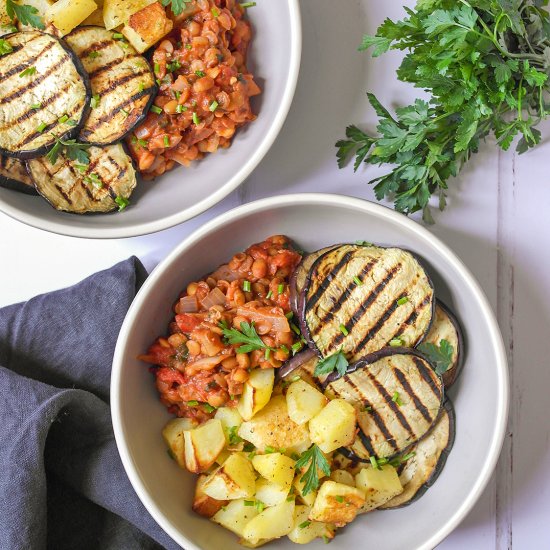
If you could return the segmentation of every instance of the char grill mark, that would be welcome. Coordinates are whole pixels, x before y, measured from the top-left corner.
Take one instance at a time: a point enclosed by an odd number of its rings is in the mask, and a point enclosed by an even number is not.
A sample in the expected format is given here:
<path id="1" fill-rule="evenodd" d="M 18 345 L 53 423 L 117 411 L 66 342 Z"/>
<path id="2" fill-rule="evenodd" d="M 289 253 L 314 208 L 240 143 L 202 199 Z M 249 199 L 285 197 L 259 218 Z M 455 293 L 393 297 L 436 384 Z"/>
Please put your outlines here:
<path id="1" fill-rule="evenodd" d="M 89 73 L 90 78 L 94 78 L 111 69 L 121 62 L 125 60 L 138 59 L 142 59 L 142 57 L 138 55 L 128 55 L 125 57 L 116 58 L 94 70 Z M 94 51 L 100 51 L 98 50 L 91 50 Z"/>
<path id="2" fill-rule="evenodd" d="M 44 54 L 51 49 L 55 43 L 51 42 L 45 46 L 43 50 L 36 55 L 25 59 L 25 61 L 13 67 L 8 71 L 6 73 L 0 74 L 0 83 L 6 80 L 10 77 L 16 74 L 20 73 L 27 68 L 34 65 L 37 60 Z"/>
<path id="3" fill-rule="evenodd" d="M 440 388 L 435 385 L 433 376 L 436 376 L 430 368 L 428 368 L 422 360 L 416 357 L 413 359 L 422 378 L 430 388 L 434 395 L 440 399 L 442 396 L 442 392 Z"/>
<path id="4" fill-rule="evenodd" d="M 430 414 L 428 409 L 421 400 L 416 394 L 406 378 L 403 373 L 399 370 L 394 368 L 393 370 L 394 374 L 400 383 L 402 387 L 405 392 L 413 401 L 417 409 L 426 421 L 431 423 L 434 420 Z"/>

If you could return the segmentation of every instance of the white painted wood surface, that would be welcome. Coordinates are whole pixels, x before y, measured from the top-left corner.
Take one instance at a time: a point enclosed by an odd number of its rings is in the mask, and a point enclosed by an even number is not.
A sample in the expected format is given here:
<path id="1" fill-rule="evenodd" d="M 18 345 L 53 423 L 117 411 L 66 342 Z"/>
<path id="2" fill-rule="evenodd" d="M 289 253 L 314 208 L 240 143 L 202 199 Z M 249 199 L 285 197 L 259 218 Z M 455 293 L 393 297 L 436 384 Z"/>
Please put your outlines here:
<path id="1" fill-rule="evenodd" d="M 487 143 L 451 187 L 448 211 L 435 216 L 437 224 L 430 229 L 456 251 L 480 281 L 498 316 L 509 354 L 512 374 L 512 409 L 508 434 L 497 472 L 484 494 L 465 522 L 438 547 L 445 550 L 550 548 L 550 433 L 548 389 L 550 385 L 550 256 L 547 251 L 550 220 L 549 142 L 544 143 L 529 154 L 499 153 L 493 143 Z M 374 114 L 368 109 L 365 92 L 372 89 L 386 104 L 395 105 L 413 99 L 417 92 L 395 81 L 395 71 L 401 56 L 391 53 L 375 60 L 356 51 L 363 32 L 373 32 L 386 16 L 396 18 L 402 15 L 401 2 L 378 0 L 302 0 L 303 52 L 302 67 L 294 103 L 278 141 L 255 172 L 242 187 L 210 211 L 185 224 L 155 235 L 114 241 L 85 241 L 49 234 L 25 226 L 0 213 L 0 306 L 23 300 L 34 295 L 71 284 L 130 255 L 138 255 L 150 269 L 197 226 L 221 212 L 248 201 L 275 194 L 309 191 L 334 192 L 372 199 L 372 190 L 365 183 L 376 171 L 337 170 L 334 144 L 349 123 L 359 123 L 372 128 Z M 472 448 L 472 460 L 483 461 L 482 457 Z M 546 125 L 546 135 L 550 135 L 550 125 Z"/>

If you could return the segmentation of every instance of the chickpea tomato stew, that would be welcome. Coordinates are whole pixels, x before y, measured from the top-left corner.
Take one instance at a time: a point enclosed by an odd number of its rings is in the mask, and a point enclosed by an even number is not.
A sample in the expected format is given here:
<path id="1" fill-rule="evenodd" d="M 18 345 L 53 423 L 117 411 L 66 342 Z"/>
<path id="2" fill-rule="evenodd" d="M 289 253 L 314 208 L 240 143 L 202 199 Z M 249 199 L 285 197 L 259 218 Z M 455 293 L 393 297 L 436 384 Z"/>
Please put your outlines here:
<path id="1" fill-rule="evenodd" d="M 244 18 L 246 9 L 234 0 L 196 0 L 188 4 L 182 15 L 175 18 L 174 30 L 162 40 L 153 53 L 152 61 L 159 92 L 144 122 L 136 128 L 127 142 L 141 174 L 147 179 L 158 176 L 180 164 L 187 166 L 193 161 L 219 149 L 229 147 L 236 130 L 256 118 L 251 109 L 250 98 L 261 93 L 246 65 L 247 51 L 252 35 L 250 23 Z"/>
<path id="2" fill-rule="evenodd" d="M 203 279 L 190 283 L 174 305 L 175 316 L 169 326 L 169 335 L 157 339 L 141 359 L 154 365 L 152 369 L 161 400 L 173 414 L 202 422 L 213 416 L 215 409 L 222 406 L 235 407 L 251 369 L 278 368 L 293 354 L 300 350 L 304 344 L 292 319 L 289 282 L 292 273 L 301 259 L 301 254 L 293 248 L 288 237 L 277 235 L 234 255 L 231 260 Z"/>

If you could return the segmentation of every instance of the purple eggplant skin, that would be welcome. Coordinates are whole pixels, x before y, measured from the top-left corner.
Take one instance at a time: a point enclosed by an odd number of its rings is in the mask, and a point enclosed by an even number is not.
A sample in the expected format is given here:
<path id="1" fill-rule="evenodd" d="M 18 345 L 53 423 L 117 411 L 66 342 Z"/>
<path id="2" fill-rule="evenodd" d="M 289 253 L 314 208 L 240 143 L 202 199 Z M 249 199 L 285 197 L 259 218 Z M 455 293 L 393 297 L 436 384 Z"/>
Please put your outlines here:
<path id="1" fill-rule="evenodd" d="M 47 34 L 56 40 L 69 56 L 84 86 L 85 90 L 84 106 L 82 110 L 79 118 L 74 126 L 69 126 L 67 130 L 57 136 L 57 138 L 65 140 L 76 138 L 88 117 L 91 108 L 90 103 L 92 94 L 90 81 L 87 73 L 81 61 L 75 53 L 63 39 L 57 37 L 45 32 L 41 34 Z M 7 150 L 0 147 L 0 155 L 2 155 L 23 160 L 33 159 L 41 157 L 45 155 L 51 150 L 55 143 L 55 139 L 50 143 L 32 150 L 12 151 Z M 24 32 L 42 32 L 33 30 L 34 31 L 20 31 L 3 36 L 2 38 L 6 40 L 15 35 Z"/>
<path id="2" fill-rule="evenodd" d="M 323 254 L 319 255 L 310 267 L 304 286 L 299 292 L 298 305 L 298 311 L 295 312 L 302 335 L 310 348 L 315 350 L 319 357 L 323 358 L 322 354 L 315 343 L 308 325 L 306 321 L 306 296 L 311 279 L 311 276 L 318 264 L 326 254 L 341 246 L 346 246 L 346 244 L 341 244 L 331 247 L 327 247 Z M 435 316 L 436 301 L 435 296 L 435 288 L 432 280 L 423 264 L 423 260 L 415 253 L 407 249 L 394 246 L 381 246 L 375 243 L 363 245 L 353 244 L 348 243 L 347 246 L 375 246 L 383 249 L 394 248 L 398 248 L 412 255 L 425 272 L 429 287 L 432 291 L 433 295 L 431 306 L 431 314 L 430 321 L 423 334 L 414 345 L 420 345 L 424 341 L 432 326 Z"/>
<path id="3" fill-rule="evenodd" d="M 287 378 L 291 377 L 291 375 L 305 363 L 317 355 L 312 349 L 306 348 L 301 351 L 286 361 L 281 367 L 276 370 L 276 382 L 281 381 Z"/>
<path id="4" fill-rule="evenodd" d="M 441 300 L 437 299 L 437 304 L 444 312 L 448 317 L 451 323 L 454 327 L 456 331 L 458 341 L 457 358 L 455 362 L 443 375 L 443 382 L 446 389 L 449 389 L 454 384 L 461 373 L 464 366 L 464 334 L 462 330 L 461 325 L 456 316 Z"/>
<path id="5" fill-rule="evenodd" d="M 406 507 L 420 499 L 426 492 L 436 481 L 443 470 L 449 455 L 453 448 L 456 436 L 456 415 L 454 407 L 450 399 L 447 397 L 443 405 L 443 408 L 447 413 L 449 417 L 450 427 L 449 439 L 445 448 L 441 453 L 436 465 L 427 481 L 419 488 L 409 500 L 397 506 L 387 507 L 382 506 L 381 509 L 388 510 L 394 510 Z"/>
<path id="6" fill-rule="evenodd" d="M 2 187 L 14 191 L 30 195 L 39 195 L 34 187 L 32 180 L 28 174 L 25 163 L 17 159 L 11 158 L 4 156 L 0 156 L 0 187 Z"/>

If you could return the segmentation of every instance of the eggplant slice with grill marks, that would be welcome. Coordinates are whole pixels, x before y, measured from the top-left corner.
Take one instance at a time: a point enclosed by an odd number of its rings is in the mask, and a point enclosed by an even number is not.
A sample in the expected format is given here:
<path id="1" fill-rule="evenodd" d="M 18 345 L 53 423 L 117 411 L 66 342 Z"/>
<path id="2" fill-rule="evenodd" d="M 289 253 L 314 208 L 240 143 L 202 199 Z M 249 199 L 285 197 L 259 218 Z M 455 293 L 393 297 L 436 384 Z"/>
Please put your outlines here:
<path id="1" fill-rule="evenodd" d="M 359 433 L 355 441 L 349 448 L 350 455 L 366 462 L 372 455 L 379 458 L 388 458 L 401 453 L 428 433 L 438 418 L 442 405 L 444 392 L 442 380 L 424 356 L 409 348 L 388 348 L 369 355 L 351 365 L 343 376 L 334 371 L 325 381 L 325 393 L 330 399 L 339 398 L 345 399 L 357 409 Z"/>
<path id="2" fill-rule="evenodd" d="M 25 163 L 23 161 L 5 156 L 0 156 L 0 186 L 9 189 L 31 195 L 38 195 L 32 180 L 27 171 Z"/>
<path id="3" fill-rule="evenodd" d="M 0 57 L 0 154 L 23 159 L 36 158 L 45 154 L 58 138 L 69 139 L 77 134 L 83 121 L 87 117 L 90 95 L 89 80 L 78 58 L 63 41 L 52 36 L 38 31 L 27 31 L 10 34 L 2 38 L 11 46 L 12 51 Z"/>
<path id="4" fill-rule="evenodd" d="M 451 361 L 447 369 L 442 375 L 446 390 L 453 385 L 461 371 L 464 363 L 464 340 L 461 327 L 456 316 L 449 309 L 449 308 L 438 299 L 436 302 L 436 307 L 434 321 L 423 343 L 424 344 L 433 344 L 440 347 L 442 340 L 446 340 L 452 347 L 452 354 Z"/>
<path id="5" fill-rule="evenodd" d="M 322 356 L 326 357 L 342 349 L 348 360 L 353 362 L 370 353 L 376 352 L 389 344 L 414 347 L 424 338 L 430 327 L 434 313 L 435 301 L 433 285 L 425 270 L 410 252 L 397 248 L 357 245 L 342 245 L 321 255 L 314 263 L 309 272 L 303 291 L 301 301 L 300 322 L 303 334 Z"/>
<path id="6" fill-rule="evenodd" d="M 96 212 L 110 212 L 120 207 L 130 196 L 136 184 L 136 175 L 130 158 L 120 143 L 102 148 L 92 146 L 88 149 L 89 165 L 83 165 L 70 159 L 64 154 L 60 154 L 53 166 L 46 157 L 29 160 L 27 166 L 39 193 L 57 210 L 80 214 Z"/>
<path id="7" fill-rule="evenodd" d="M 90 78 L 92 91 L 92 108 L 89 116 L 80 132 L 79 138 L 81 142 L 103 145 L 118 142 L 135 127 L 146 115 L 157 91 L 153 71 L 144 57 L 138 54 L 130 44 L 113 38 L 113 32 L 97 26 L 78 27 L 64 38 L 79 57 Z"/>
<path id="8" fill-rule="evenodd" d="M 399 471 L 400 480 L 404 488 L 403 492 L 380 507 L 383 509 L 394 509 L 403 507 L 412 503 L 422 496 L 435 482 L 442 471 L 454 443 L 455 433 L 455 416 L 453 404 L 447 398 L 440 416 L 430 433 L 409 450 L 415 454 L 400 466 Z"/>

